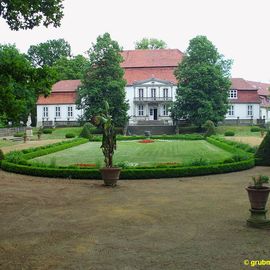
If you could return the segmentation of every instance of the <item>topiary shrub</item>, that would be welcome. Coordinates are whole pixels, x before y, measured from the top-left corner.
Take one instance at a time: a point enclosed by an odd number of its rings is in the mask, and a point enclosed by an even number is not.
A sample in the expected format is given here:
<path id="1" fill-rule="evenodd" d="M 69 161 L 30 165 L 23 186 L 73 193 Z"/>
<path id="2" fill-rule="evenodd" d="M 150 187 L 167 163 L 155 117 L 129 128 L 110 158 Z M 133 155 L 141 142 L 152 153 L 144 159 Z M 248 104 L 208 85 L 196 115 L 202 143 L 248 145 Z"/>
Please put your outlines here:
<path id="1" fill-rule="evenodd" d="M 92 138 L 91 137 L 91 129 L 94 127 L 89 123 L 85 123 L 81 132 L 79 136 L 80 137 L 88 139 Z"/>
<path id="2" fill-rule="evenodd" d="M 15 137 L 23 137 L 24 136 L 24 132 L 18 132 L 13 135 Z"/>
<path id="3" fill-rule="evenodd" d="M 251 127 L 250 131 L 253 132 L 260 132 L 261 130 L 261 128 L 256 126 L 255 127 Z"/>
<path id="4" fill-rule="evenodd" d="M 233 131 L 226 131 L 224 134 L 224 136 L 235 136 L 235 132 Z"/>
<path id="5" fill-rule="evenodd" d="M 67 133 L 65 136 L 65 138 L 74 138 L 75 136 L 75 134 L 71 133 Z"/>
<path id="6" fill-rule="evenodd" d="M 42 130 L 43 134 L 52 134 L 53 130 L 54 129 L 44 129 Z"/>
<path id="7" fill-rule="evenodd" d="M 205 136 L 206 137 L 208 137 L 216 134 L 216 131 L 214 123 L 210 120 L 207 120 L 204 125 L 203 127 L 206 129 Z"/>
<path id="8" fill-rule="evenodd" d="M 0 164 L 1 162 L 4 158 L 4 154 L 1 148 L 0 151 Z"/>
<path id="9" fill-rule="evenodd" d="M 257 150 L 255 154 L 256 164 L 257 165 L 259 165 L 270 166 L 270 131 L 268 131 L 262 142 Z"/>

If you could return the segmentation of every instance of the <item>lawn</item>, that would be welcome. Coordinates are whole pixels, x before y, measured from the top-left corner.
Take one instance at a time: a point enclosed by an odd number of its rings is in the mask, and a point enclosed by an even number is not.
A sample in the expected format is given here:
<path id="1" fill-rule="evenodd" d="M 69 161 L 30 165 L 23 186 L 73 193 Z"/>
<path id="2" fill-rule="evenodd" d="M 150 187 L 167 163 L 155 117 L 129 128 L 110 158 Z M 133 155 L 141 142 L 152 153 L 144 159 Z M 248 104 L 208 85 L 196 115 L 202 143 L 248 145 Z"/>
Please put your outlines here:
<path id="1" fill-rule="evenodd" d="M 233 126 L 228 125 L 224 126 L 218 126 L 217 129 L 217 134 L 222 135 L 224 135 L 225 132 L 230 130 L 235 132 L 235 136 L 246 137 L 252 136 L 253 137 L 261 137 L 261 133 L 259 132 L 251 132 L 251 127 L 253 126 Z"/>
<path id="2" fill-rule="evenodd" d="M 221 161 L 232 156 L 231 154 L 203 140 L 199 141 L 180 141 L 155 141 L 154 143 L 144 144 L 140 143 L 137 141 L 122 141 L 118 142 L 118 147 L 115 153 L 114 159 L 115 163 L 120 162 L 126 162 L 137 163 L 141 165 L 151 165 L 159 163 L 174 162 L 186 164 L 196 160 L 203 159 L 212 162 L 217 161 Z M 103 156 L 100 148 L 101 142 L 89 142 L 89 143 L 44 156 L 35 159 L 33 160 L 50 164 L 55 162 L 58 165 L 69 165 L 79 163 L 99 163 L 103 162 Z"/>

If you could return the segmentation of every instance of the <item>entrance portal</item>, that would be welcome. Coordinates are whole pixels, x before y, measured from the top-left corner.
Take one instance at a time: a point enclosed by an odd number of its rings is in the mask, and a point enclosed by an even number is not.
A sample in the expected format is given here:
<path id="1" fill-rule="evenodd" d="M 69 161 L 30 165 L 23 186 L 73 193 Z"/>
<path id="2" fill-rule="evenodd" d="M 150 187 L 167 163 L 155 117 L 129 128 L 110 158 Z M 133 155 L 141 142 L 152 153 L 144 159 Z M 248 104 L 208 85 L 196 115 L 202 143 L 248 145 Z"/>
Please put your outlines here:
<path id="1" fill-rule="evenodd" d="M 158 115 L 157 112 L 158 111 L 157 108 L 151 107 L 149 109 L 149 117 L 150 115 L 149 119 L 152 120 L 157 120 Z"/>

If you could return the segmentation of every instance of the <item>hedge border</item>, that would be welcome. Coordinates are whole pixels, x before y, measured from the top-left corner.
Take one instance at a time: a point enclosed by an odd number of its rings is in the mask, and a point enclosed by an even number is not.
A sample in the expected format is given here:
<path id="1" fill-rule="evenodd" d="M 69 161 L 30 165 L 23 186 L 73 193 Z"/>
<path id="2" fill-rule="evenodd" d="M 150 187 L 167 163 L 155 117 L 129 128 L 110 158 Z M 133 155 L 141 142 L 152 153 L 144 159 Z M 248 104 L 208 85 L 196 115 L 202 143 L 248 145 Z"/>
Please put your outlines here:
<path id="1" fill-rule="evenodd" d="M 180 167 L 158 168 L 144 168 L 142 169 L 138 168 L 122 169 L 120 179 L 152 179 L 182 177 L 194 176 L 225 173 L 243 170 L 251 168 L 255 166 L 254 156 L 240 149 L 235 148 L 223 142 L 218 141 L 213 138 L 207 138 L 206 140 L 210 143 L 216 146 L 232 153 L 238 153 L 240 152 L 248 155 L 248 159 L 240 161 L 229 163 L 215 164 L 211 164 L 203 166 L 190 166 Z M 33 164 L 25 165 L 12 163 L 4 159 L 1 164 L 1 169 L 11 172 L 35 176 L 57 178 L 80 179 L 102 179 L 98 169 L 81 169 L 65 167 L 54 168 L 50 167 L 38 167 Z M 51 153 L 59 151 L 61 145 L 57 146 L 51 145 L 48 149 L 34 150 L 32 152 L 25 154 L 26 159 L 31 159 L 35 157 L 48 154 L 48 150 Z M 77 145 L 87 142 L 87 138 L 79 140 Z M 64 144 L 65 149 L 76 145 L 69 146 Z"/>

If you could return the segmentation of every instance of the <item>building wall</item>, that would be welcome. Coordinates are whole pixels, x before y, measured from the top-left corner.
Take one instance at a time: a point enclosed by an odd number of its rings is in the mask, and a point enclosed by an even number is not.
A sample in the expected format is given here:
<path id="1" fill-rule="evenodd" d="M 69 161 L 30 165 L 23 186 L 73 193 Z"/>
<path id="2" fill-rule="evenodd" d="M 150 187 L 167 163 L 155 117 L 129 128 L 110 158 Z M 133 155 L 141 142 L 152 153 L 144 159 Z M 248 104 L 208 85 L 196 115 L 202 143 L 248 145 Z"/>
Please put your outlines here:
<path id="1" fill-rule="evenodd" d="M 55 104 L 57 105 L 37 105 L 37 127 L 41 126 L 43 120 L 46 121 L 52 121 L 54 122 L 56 118 L 56 121 L 68 121 L 68 117 L 70 121 L 76 121 L 80 115 L 81 116 L 83 115 L 82 110 L 77 110 L 75 104 L 59 104 L 61 105 Z M 43 109 L 44 107 L 48 107 L 48 117 L 45 117 L 44 119 L 43 113 Z M 69 117 L 68 116 L 68 107 L 72 107 L 73 109 L 73 117 Z M 60 117 L 56 117 L 56 108 L 56 107 L 60 107 Z"/>
<path id="2" fill-rule="evenodd" d="M 248 105 L 252 105 L 253 107 L 253 119 L 259 119 L 260 117 L 260 106 L 259 104 L 251 103 L 247 103 L 243 104 L 230 104 L 234 106 L 234 115 L 232 115 L 232 116 L 227 113 L 226 115 L 226 119 L 237 119 L 239 116 L 239 119 L 251 119 L 251 116 L 248 115 Z"/>
<path id="3" fill-rule="evenodd" d="M 263 120 L 264 118 L 266 122 L 270 122 L 270 108 L 261 107 L 260 111 L 260 115 Z"/>

